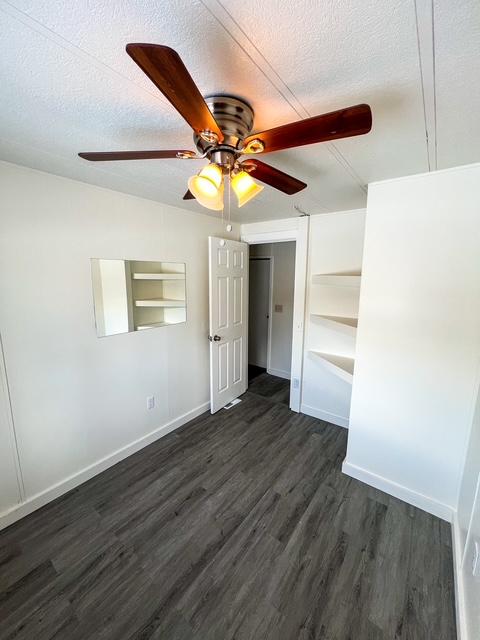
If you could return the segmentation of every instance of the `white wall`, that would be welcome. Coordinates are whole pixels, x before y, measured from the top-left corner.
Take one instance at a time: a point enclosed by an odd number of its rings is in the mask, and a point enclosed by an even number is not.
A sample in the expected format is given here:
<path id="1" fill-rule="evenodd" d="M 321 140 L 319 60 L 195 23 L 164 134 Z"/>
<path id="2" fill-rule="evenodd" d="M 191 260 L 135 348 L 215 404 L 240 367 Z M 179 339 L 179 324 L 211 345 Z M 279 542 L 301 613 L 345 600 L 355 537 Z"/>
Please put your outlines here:
<path id="1" fill-rule="evenodd" d="M 250 256 L 269 256 L 273 257 L 271 336 L 270 361 L 268 367 L 269 372 L 275 375 L 289 379 L 291 375 L 293 314 L 295 275 L 295 256 L 296 242 L 280 242 L 257 245 L 253 245 L 250 249 Z M 281 305 L 283 311 L 275 311 L 275 305 Z"/>
<path id="2" fill-rule="evenodd" d="M 209 389 L 208 320 L 208 235 L 223 235 L 221 223 L 213 217 L 191 212 L 9 164 L 0 162 L 0 191 L 3 197 L 0 224 L 0 325 L 26 500 L 41 501 L 34 497 L 46 491 L 49 498 L 111 463 L 111 455 L 123 448 L 140 446 L 182 420 L 208 408 Z M 97 339 L 95 332 L 90 257 L 186 262 L 187 280 L 187 324 Z M 2 480 L 2 510 L 8 509 L 15 497 Z M 146 409 L 146 396 L 155 395 L 155 409 Z M 232 238 L 239 237 L 236 224 Z M 58 483 L 60 488 L 48 493 Z"/>
<path id="3" fill-rule="evenodd" d="M 0 342 L 0 514 L 8 510 L 11 506 L 19 503 L 22 496 L 22 491 L 21 480 L 18 476 L 18 460 L 10 409 L 8 388 L 3 356 Z"/>
<path id="4" fill-rule="evenodd" d="M 470 524 L 476 493 L 480 478 L 480 391 L 478 391 L 473 421 L 472 423 L 462 479 L 457 510 L 458 517 L 458 521 L 461 537 L 459 541 L 463 552 L 465 545 Z"/>
<path id="5" fill-rule="evenodd" d="M 465 167 L 378 183 L 369 186 L 359 321 L 347 457 L 344 468 L 346 472 L 443 518 L 450 519 L 457 505 L 467 440 L 473 415 L 480 347 L 480 169 L 478 164 Z"/>
<path id="6" fill-rule="evenodd" d="M 353 358 L 355 353 L 356 328 L 346 324 L 328 319 L 317 314 L 333 316 L 358 316 L 358 287 L 336 286 L 313 284 L 313 277 L 317 274 L 361 272 L 365 221 L 365 210 L 348 211 L 310 216 L 306 313 L 305 318 L 305 342 L 303 376 L 302 412 L 344 427 L 348 427 L 352 386 L 350 375 L 344 375 L 343 371 L 318 355 L 318 352 Z"/>
<path id="7" fill-rule="evenodd" d="M 477 394 L 476 406 L 469 441 L 462 480 L 457 513 L 455 543 L 457 578 L 457 585 L 459 582 L 458 596 L 464 608 L 460 610 L 460 627 L 463 623 L 465 630 L 462 640 L 474 639 L 480 628 L 480 574 L 477 578 L 472 575 L 472 566 L 475 550 L 475 543 L 480 544 L 480 388 Z"/>

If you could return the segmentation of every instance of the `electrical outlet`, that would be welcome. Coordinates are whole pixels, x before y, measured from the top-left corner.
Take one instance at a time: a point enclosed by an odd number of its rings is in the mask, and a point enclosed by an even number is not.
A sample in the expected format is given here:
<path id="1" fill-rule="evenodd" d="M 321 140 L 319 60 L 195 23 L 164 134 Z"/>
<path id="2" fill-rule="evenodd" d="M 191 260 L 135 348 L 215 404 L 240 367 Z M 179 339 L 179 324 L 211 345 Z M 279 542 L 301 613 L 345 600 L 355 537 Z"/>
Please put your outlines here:
<path id="1" fill-rule="evenodd" d="M 154 396 L 150 396 L 148 397 L 147 398 L 147 409 L 151 410 L 152 409 L 154 408 L 155 404 L 155 400 Z"/>
<path id="2" fill-rule="evenodd" d="M 472 575 L 475 577 L 480 577 L 480 543 L 475 539 L 474 543 L 472 563 Z"/>

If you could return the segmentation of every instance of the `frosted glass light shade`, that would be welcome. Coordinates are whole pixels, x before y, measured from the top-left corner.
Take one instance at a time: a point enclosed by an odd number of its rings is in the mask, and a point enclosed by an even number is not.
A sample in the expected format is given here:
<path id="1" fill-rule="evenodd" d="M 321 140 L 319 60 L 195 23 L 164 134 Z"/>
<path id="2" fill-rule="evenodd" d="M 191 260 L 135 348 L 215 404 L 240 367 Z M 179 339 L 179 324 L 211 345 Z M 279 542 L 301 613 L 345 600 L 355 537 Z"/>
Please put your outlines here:
<path id="1" fill-rule="evenodd" d="M 201 205 L 212 210 L 221 210 L 223 207 L 223 177 L 222 172 L 219 166 L 213 163 L 205 166 L 196 176 L 192 176 L 188 181 L 188 187 L 190 191 Z"/>
<path id="2" fill-rule="evenodd" d="M 257 184 L 246 171 L 240 171 L 231 179 L 231 185 L 237 197 L 239 207 L 241 207 L 261 192 L 264 187 Z"/>

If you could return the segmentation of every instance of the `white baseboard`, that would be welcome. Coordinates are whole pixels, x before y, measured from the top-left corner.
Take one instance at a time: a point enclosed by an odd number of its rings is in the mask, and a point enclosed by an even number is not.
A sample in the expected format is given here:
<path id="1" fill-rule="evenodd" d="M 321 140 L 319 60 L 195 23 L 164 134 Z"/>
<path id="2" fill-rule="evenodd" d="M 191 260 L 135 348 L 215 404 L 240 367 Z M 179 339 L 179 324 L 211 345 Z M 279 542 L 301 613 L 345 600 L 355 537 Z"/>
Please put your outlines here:
<path id="1" fill-rule="evenodd" d="M 357 466 L 345 460 L 342 466 L 343 473 L 385 492 L 446 521 L 451 523 L 454 515 L 454 509 L 450 506 L 408 488 L 384 477 L 380 476 L 365 469 Z"/>
<path id="2" fill-rule="evenodd" d="M 328 422 L 348 429 L 349 423 L 349 419 L 345 417 L 312 407 L 303 403 L 300 408 L 300 412 L 305 414 Z"/>
<path id="3" fill-rule="evenodd" d="M 457 640 L 468 640 L 468 632 L 465 611 L 465 598 L 462 574 L 462 570 L 463 550 L 461 546 L 461 537 L 457 514 L 456 511 L 453 515 L 451 528 L 452 532 L 452 546 L 454 571 L 455 604 L 456 610 Z"/>
<path id="4" fill-rule="evenodd" d="M 290 380 L 291 376 L 290 372 L 278 369 L 268 368 L 267 371 L 268 374 L 276 376 L 285 379 Z"/>
<path id="5" fill-rule="evenodd" d="M 8 526 L 62 495 L 124 459 L 202 414 L 209 409 L 211 403 L 207 402 L 174 419 L 146 435 L 119 449 L 43 491 L 28 498 L 23 502 L 9 510 L 0 514 L 0 530 Z"/>

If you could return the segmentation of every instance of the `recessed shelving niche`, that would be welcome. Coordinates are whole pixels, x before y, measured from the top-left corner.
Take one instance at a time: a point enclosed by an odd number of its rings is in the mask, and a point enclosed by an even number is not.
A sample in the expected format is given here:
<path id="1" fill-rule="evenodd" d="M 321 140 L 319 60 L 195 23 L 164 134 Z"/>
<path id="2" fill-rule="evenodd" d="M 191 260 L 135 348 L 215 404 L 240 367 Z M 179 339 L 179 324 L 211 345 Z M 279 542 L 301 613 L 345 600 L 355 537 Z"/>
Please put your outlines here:
<path id="1" fill-rule="evenodd" d="M 361 271 L 349 271 L 340 273 L 316 273 L 311 275 L 310 302 L 310 318 L 314 323 L 310 332 L 310 339 L 314 339 L 308 353 L 320 359 L 330 373 L 351 384 L 353 380 L 354 362 L 354 356 L 340 355 L 334 352 L 339 339 L 338 331 L 342 326 L 342 333 L 350 340 L 350 344 L 344 343 L 342 347 L 354 350 L 354 346 L 358 322 L 358 307 L 361 278 Z M 319 329 L 323 325 L 323 332 L 318 335 L 318 329 L 314 331 L 315 323 Z M 320 340 L 315 344 L 315 339 Z M 338 330 L 335 332 L 335 324 Z M 317 321 L 328 321 L 323 323 Z"/>
<path id="2" fill-rule="evenodd" d="M 151 262 L 131 262 L 131 279 L 134 323 L 136 330 L 143 330 L 149 328 L 162 327 L 186 321 L 186 276 L 184 263 Z"/>
<path id="3" fill-rule="evenodd" d="M 153 322 L 152 323 L 148 323 L 141 325 L 137 325 L 135 329 L 139 331 L 159 327 L 168 326 L 173 323 L 163 322 Z"/>
<path id="4" fill-rule="evenodd" d="M 310 217 L 306 314 L 304 345 L 305 350 L 302 392 L 302 411 L 312 416 L 343 427 L 348 427 L 352 389 L 361 291 L 365 218 L 365 210 L 313 215 Z"/>

